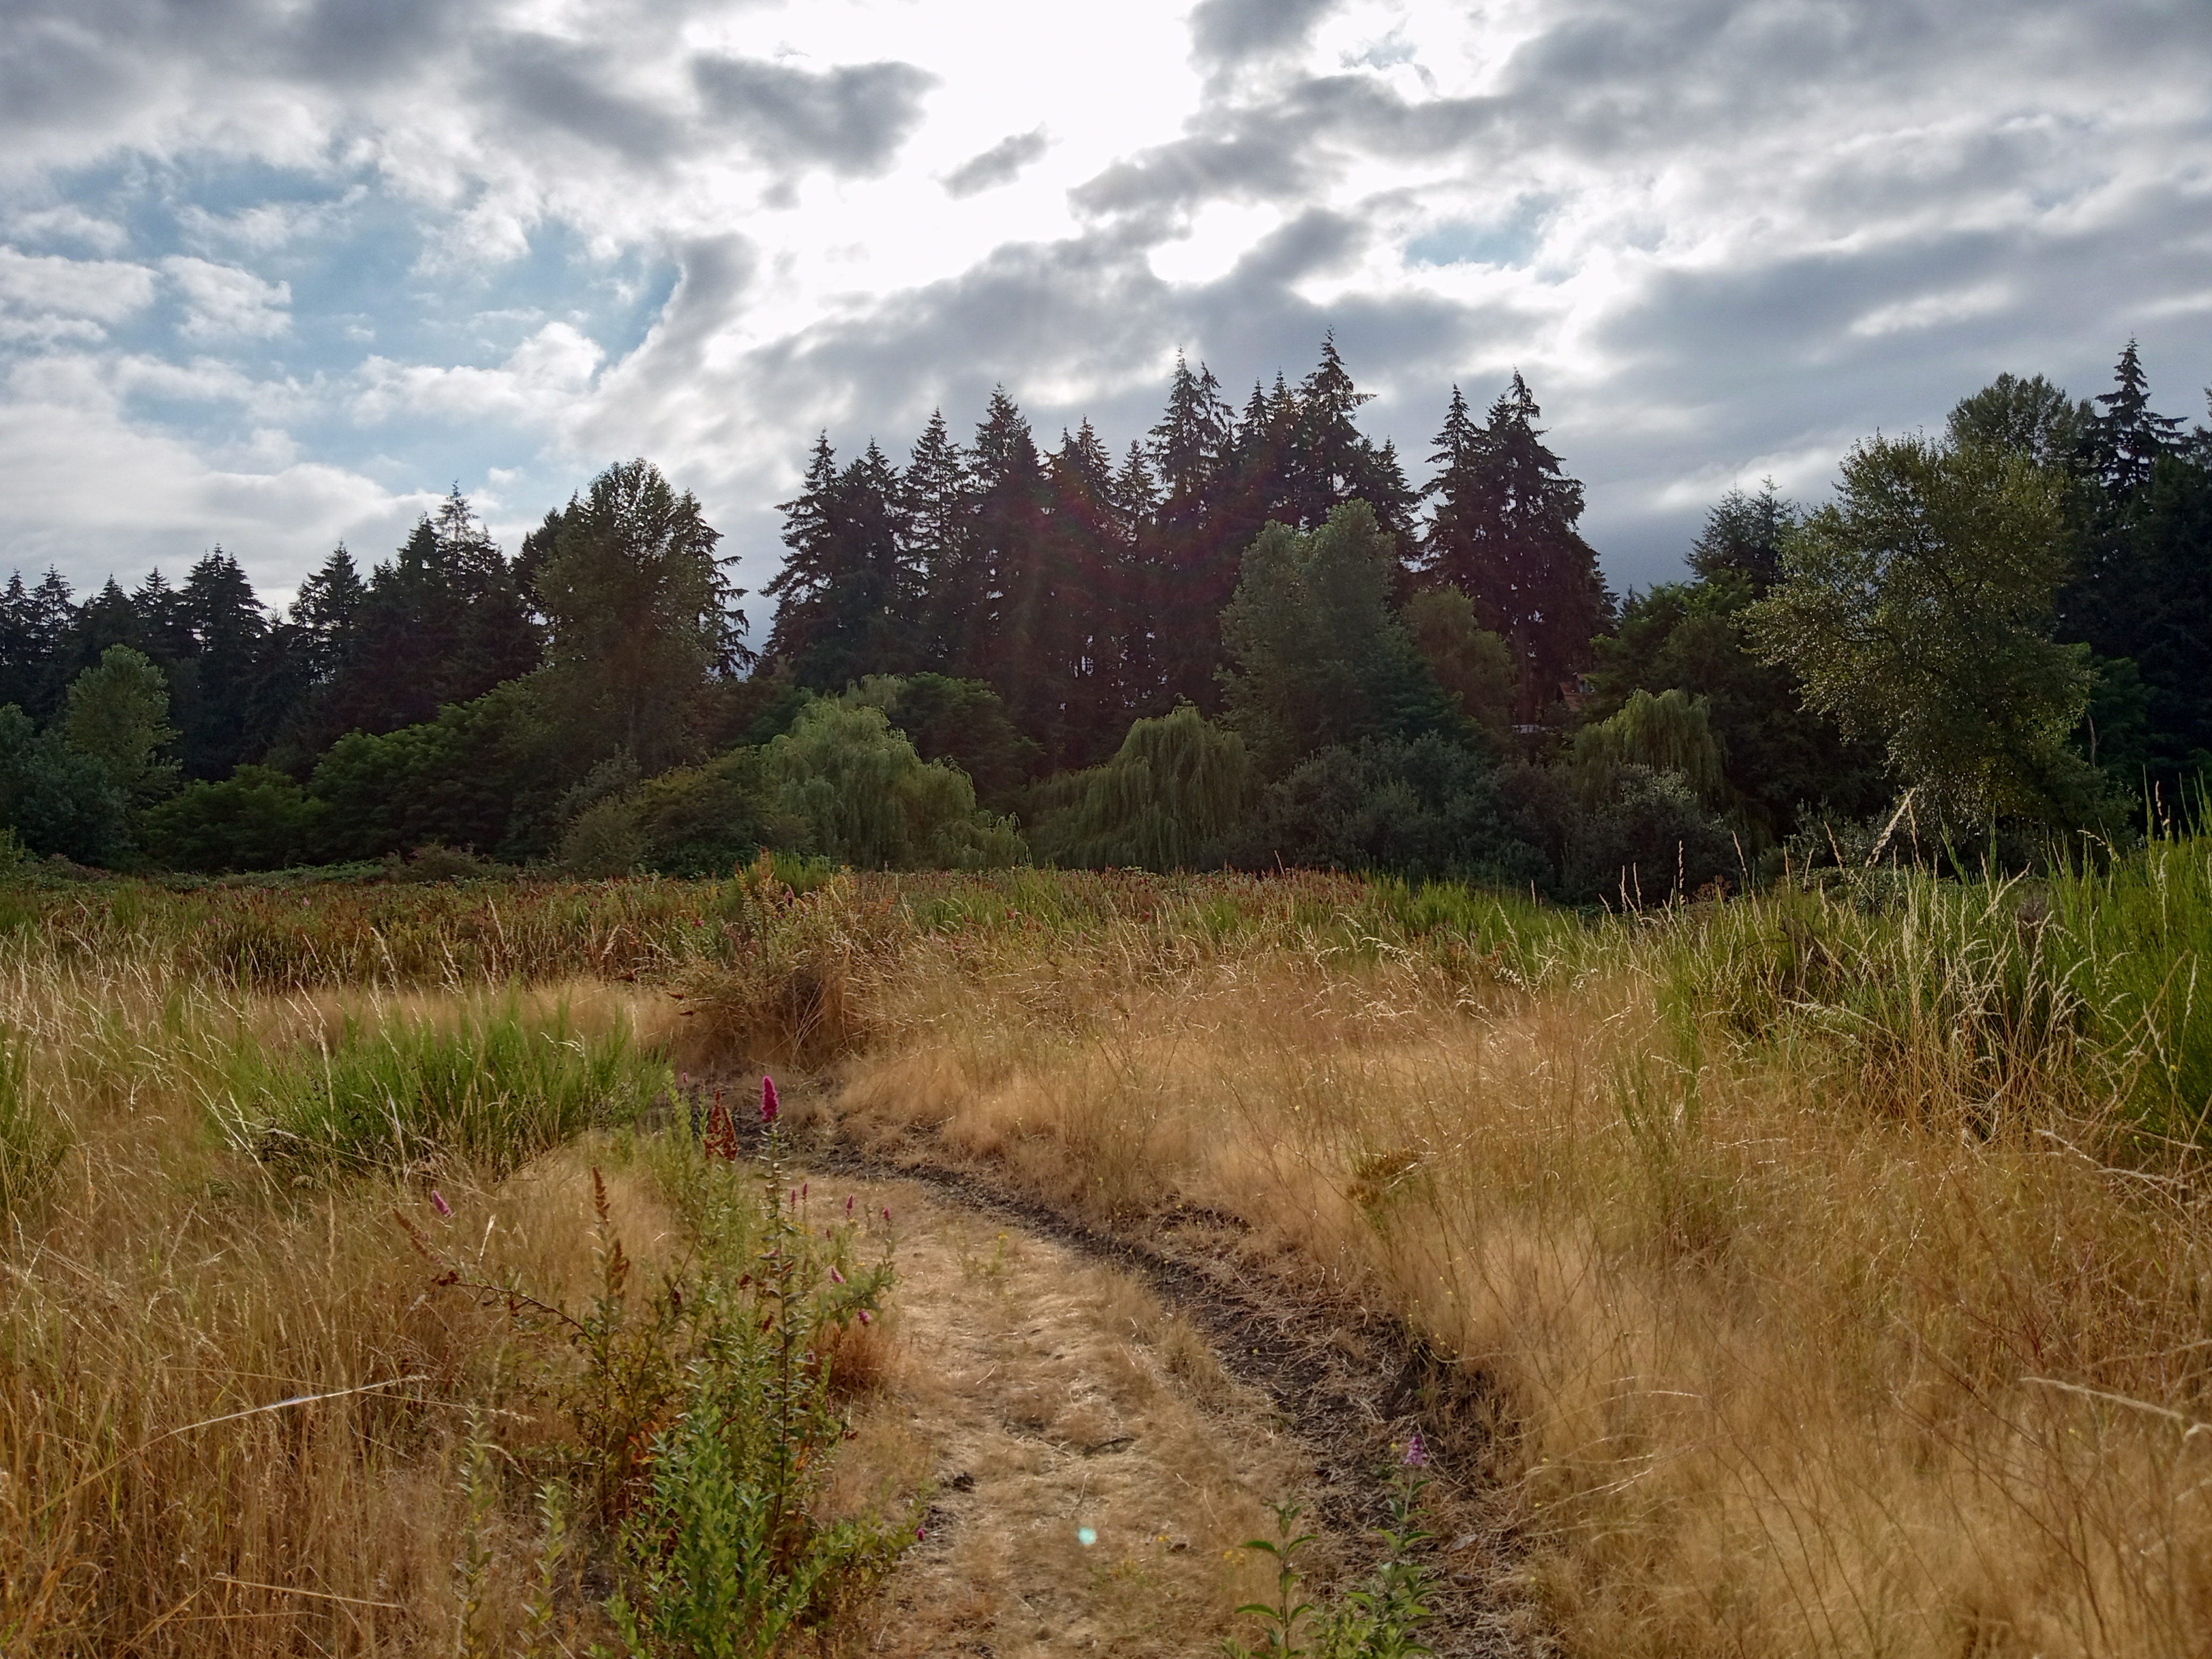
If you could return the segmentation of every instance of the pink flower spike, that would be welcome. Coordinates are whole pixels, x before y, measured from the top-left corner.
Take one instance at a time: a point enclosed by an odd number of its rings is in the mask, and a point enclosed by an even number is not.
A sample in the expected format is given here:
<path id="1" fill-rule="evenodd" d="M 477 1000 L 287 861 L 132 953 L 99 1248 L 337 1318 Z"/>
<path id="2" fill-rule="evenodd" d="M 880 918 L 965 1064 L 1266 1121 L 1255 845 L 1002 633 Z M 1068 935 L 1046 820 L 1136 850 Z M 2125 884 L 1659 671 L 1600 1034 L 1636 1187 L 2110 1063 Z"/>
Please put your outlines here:
<path id="1" fill-rule="evenodd" d="M 1413 1433 L 1407 1447 L 1402 1461 L 1406 1466 L 1414 1468 L 1425 1467 L 1429 1461 L 1423 1438 L 1417 1428 Z"/>
<path id="2" fill-rule="evenodd" d="M 853 1213 L 855 1200 L 852 1195 L 848 1195 L 845 1206 L 846 1213 L 849 1218 Z"/>
<path id="3" fill-rule="evenodd" d="M 859 1310 L 858 1316 L 860 1322 L 864 1327 L 872 1323 L 872 1316 L 866 1309 Z"/>
<path id="4" fill-rule="evenodd" d="M 450 1218 L 453 1212 L 449 1205 L 438 1190 L 434 1188 L 429 1194 L 433 1207 L 441 1218 Z"/>
<path id="5" fill-rule="evenodd" d="M 890 1220 L 890 1212 L 885 1206 L 882 1210 L 882 1219 L 887 1224 Z"/>
<path id="6" fill-rule="evenodd" d="M 763 1124 L 772 1124 L 776 1121 L 780 1109 L 778 1094 L 771 1077 L 764 1074 L 762 1080 L 762 1095 L 760 1112 L 761 1120 Z"/>
<path id="7" fill-rule="evenodd" d="M 841 1272 L 833 1265 L 829 1268 L 828 1276 L 833 1283 L 842 1285 L 847 1282 Z"/>

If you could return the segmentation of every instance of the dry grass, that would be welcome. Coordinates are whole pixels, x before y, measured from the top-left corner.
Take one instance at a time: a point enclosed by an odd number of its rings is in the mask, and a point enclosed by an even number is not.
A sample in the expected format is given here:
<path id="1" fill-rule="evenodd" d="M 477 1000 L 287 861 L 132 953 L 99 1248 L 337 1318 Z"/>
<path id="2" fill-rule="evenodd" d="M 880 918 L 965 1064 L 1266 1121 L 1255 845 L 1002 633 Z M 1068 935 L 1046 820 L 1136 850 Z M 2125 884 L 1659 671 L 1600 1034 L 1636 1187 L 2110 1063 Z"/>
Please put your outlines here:
<path id="1" fill-rule="evenodd" d="M 1232 1212 L 1362 1296 L 1382 1298 L 1492 1382 L 1510 1434 L 1500 1468 L 1529 1540 L 1524 1580 L 1571 1649 L 1585 1654 L 2185 1655 L 2212 1646 L 2212 1237 L 2191 1155 L 2146 1156 L 2075 1070 L 2010 1066 L 1998 1122 L 1964 1012 L 1923 1048 L 1870 1061 L 1863 1043 L 1730 1032 L 1722 1010 L 1685 1015 L 1662 944 L 1567 961 L 1536 988 L 1470 983 L 1413 954 L 1223 949 L 1178 962 L 1133 957 L 1140 942 L 1109 932 L 1024 952 L 918 941 L 869 993 L 878 1044 L 845 1066 L 836 1111 L 855 1133 L 928 1133 L 943 1155 L 981 1161 L 1058 1203 L 1134 1224 L 1172 1199 Z"/>

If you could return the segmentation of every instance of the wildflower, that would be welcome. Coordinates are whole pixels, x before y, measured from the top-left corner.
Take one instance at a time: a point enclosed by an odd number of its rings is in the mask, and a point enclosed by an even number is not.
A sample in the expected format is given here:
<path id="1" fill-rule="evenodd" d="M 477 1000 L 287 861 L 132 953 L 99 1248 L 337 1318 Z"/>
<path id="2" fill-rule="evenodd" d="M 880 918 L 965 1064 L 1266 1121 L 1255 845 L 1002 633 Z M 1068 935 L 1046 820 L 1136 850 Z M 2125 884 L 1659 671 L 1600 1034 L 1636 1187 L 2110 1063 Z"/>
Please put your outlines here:
<path id="1" fill-rule="evenodd" d="M 887 1225 L 890 1222 L 891 1218 L 888 1206 L 882 1208 L 882 1219 Z"/>
<path id="2" fill-rule="evenodd" d="M 854 1205 L 854 1197 L 848 1194 L 845 1206 L 846 1213 L 848 1218 L 853 1215 Z"/>
<path id="3" fill-rule="evenodd" d="M 872 1314 L 866 1309 L 860 1309 L 858 1313 L 859 1322 L 865 1327 L 872 1323 Z"/>
<path id="4" fill-rule="evenodd" d="M 762 1094 L 760 1115 L 762 1123 L 772 1125 L 776 1121 L 780 1109 L 778 1094 L 771 1077 L 764 1074 L 762 1080 Z"/>
<path id="5" fill-rule="evenodd" d="M 434 1188 L 430 1191 L 430 1200 L 434 1208 L 441 1218 L 450 1218 L 453 1212 L 449 1205 L 438 1190 Z"/>
<path id="6" fill-rule="evenodd" d="M 847 1282 L 843 1275 L 833 1264 L 828 1270 L 828 1276 L 833 1283 L 842 1285 Z"/>
<path id="7" fill-rule="evenodd" d="M 1402 1460 L 1405 1466 L 1414 1468 L 1425 1468 L 1429 1461 L 1423 1438 L 1417 1428 L 1413 1433 L 1407 1446 Z"/>

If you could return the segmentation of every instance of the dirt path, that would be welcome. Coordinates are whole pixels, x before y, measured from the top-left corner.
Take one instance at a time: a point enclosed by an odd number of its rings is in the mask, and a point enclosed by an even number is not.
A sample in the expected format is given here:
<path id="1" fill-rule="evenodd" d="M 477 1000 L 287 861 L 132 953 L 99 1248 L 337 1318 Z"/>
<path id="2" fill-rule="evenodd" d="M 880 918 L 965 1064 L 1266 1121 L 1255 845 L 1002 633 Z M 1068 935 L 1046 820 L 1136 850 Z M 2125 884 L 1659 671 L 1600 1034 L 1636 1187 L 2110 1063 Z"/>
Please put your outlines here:
<path id="1" fill-rule="evenodd" d="M 1299 1305 L 1230 1263 L 1219 1218 L 1192 1218 L 1144 1245 L 1091 1231 L 948 1170 L 887 1175 L 884 1162 L 822 1148 L 810 1159 L 813 1190 L 842 1209 L 845 1195 L 893 1212 L 897 1274 L 884 1388 L 841 1466 L 854 1502 L 875 1491 L 925 1486 L 933 1492 L 923 1542 L 908 1554 L 868 1622 L 860 1651 L 892 1655 L 1218 1655 L 1224 1634 L 1257 1635 L 1230 1610 L 1272 1587 L 1241 1541 L 1273 1529 L 1267 1504 L 1284 1496 L 1304 1501 L 1326 1534 L 1311 1557 L 1320 1583 L 1357 1571 L 1370 1553 L 1364 1529 L 1380 1518 L 1374 1472 L 1419 1419 L 1426 1369 L 1379 1321 Z M 1468 1527 L 1448 1470 L 1441 1491 L 1443 1589 L 1428 1640 L 1441 1655 L 1528 1653 L 1495 1592 L 1496 1564 L 1488 1530 Z"/>

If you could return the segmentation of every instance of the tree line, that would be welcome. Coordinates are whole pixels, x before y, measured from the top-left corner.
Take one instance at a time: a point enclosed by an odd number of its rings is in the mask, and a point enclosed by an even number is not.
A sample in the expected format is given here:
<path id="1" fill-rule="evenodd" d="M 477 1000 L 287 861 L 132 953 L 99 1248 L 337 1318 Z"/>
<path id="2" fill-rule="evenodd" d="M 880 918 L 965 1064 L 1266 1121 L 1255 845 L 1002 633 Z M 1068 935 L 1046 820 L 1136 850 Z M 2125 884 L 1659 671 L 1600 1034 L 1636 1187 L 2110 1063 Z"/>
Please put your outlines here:
<path id="1" fill-rule="evenodd" d="M 21 847 L 88 863 L 231 870 L 380 857 L 431 842 L 593 872 L 714 869 L 765 846 L 861 863 L 1322 863 L 1505 881 L 1583 900 L 1755 876 L 1760 861 L 1870 838 L 1901 795 L 1934 823 L 2110 828 L 2145 799 L 2172 802 L 2212 757 L 2212 435 L 2154 412 L 2132 343 L 2106 394 L 2078 402 L 2043 379 L 2005 376 L 1959 404 L 1941 434 L 1867 441 L 1847 459 L 1834 500 L 1808 511 L 1766 489 L 1716 504 L 1679 580 L 1615 600 L 1578 528 L 1583 491 L 1544 441 L 1535 397 L 1516 374 L 1480 414 L 1451 387 L 1422 483 L 1356 426 L 1360 393 L 1331 338 L 1303 380 L 1257 385 L 1237 410 L 1206 367 L 1178 359 L 1159 422 L 1115 457 L 1087 422 L 1045 447 L 1002 389 L 964 444 L 939 412 L 896 464 L 872 441 L 848 461 L 819 440 L 786 515 L 774 619 L 757 656 L 699 505 L 641 460 L 611 468 L 506 554 L 457 491 L 367 574 L 339 547 L 276 615 L 218 549 L 172 587 L 159 574 L 77 601 L 57 574 L 0 592 L 0 810 Z"/>

